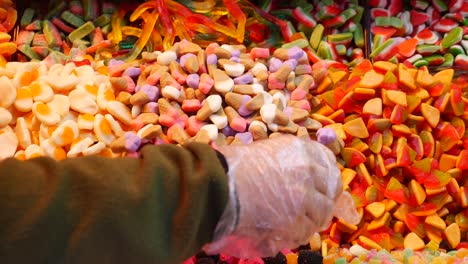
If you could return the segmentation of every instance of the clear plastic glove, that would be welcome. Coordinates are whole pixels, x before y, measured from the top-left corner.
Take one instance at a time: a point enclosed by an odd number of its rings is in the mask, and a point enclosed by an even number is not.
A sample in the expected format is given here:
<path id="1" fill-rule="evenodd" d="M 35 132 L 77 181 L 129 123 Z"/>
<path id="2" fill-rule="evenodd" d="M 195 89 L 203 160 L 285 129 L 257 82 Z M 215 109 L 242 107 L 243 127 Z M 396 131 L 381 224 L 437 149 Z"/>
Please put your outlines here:
<path id="1" fill-rule="evenodd" d="M 213 242 L 205 246 L 204 250 L 210 254 L 222 253 L 241 258 L 249 258 L 274 256 L 282 249 L 287 248 L 291 249 L 307 243 L 313 234 L 327 228 L 334 214 L 349 223 L 357 224 L 359 218 L 350 195 L 343 191 L 340 172 L 336 164 L 335 156 L 327 147 L 315 141 L 303 139 L 289 135 L 283 135 L 270 139 L 257 141 L 245 146 L 222 146 L 219 150 L 226 158 L 229 166 L 230 194 L 229 202 L 215 231 Z"/>

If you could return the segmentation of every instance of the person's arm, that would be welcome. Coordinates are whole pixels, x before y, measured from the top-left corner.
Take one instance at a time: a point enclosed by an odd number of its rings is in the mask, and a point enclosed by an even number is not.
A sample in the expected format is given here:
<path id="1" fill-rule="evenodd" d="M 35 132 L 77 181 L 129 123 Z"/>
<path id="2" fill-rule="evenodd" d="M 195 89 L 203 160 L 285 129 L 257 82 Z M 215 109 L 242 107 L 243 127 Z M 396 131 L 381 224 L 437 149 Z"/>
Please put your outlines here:
<path id="1" fill-rule="evenodd" d="M 111 264 L 126 263 L 178 263 L 194 254 L 206 243 L 211 241 L 216 226 L 228 201 L 228 184 L 225 170 L 215 151 L 207 145 L 193 143 L 182 147 L 172 145 L 148 146 L 143 148 L 141 158 L 126 158 L 110 159 L 99 157 L 89 157 L 66 160 L 59 162 L 46 158 L 40 158 L 24 162 L 13 159 L 8 159 L 0 163 L 0 263 L 88 263 Z"/>

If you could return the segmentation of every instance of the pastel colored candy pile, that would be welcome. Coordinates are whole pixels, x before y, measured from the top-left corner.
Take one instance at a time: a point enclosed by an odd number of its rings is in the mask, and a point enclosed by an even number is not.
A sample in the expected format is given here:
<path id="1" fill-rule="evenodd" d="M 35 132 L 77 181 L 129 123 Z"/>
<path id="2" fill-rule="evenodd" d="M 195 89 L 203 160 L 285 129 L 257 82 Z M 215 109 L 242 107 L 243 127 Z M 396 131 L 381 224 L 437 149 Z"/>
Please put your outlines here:
<path id="1" fill-rule="evenodd" d="M 142 127 L 138 114 L 142 111 L 152 111 L 159 116 L 157 123 L 162 127 L 162 135 L 157 142 L 180 144 L 191 140 L 213 144 L 245 144 L 280 133 L 289 133 L 301 136 L 307 136 L 320 128 L 319 123 L 309 116 L 311 109 L 309 90 L 314 84 L 311 66 L 305 52 L 297 47 L 277 49 L 272 55 L 268 49 L 254 48 L 249 53 L 243 45 L 219 45 L 213 42 L 206 49 L 187 41 L 181 41 L 165 52 L 143 53 L 143 58 L 139 66 L 140 71 L 129 77 L 126 73 L 134 70 L 135 64 L 111 61 L 107 71 L 116 92 L 117 100 L 131 108 L 131 112 L 135 118 L 130 124 L 134 127 Z M 150 90 L 158 90 L 156 94 L 149 96 Z"/>
<path id="2" fill-rule="evenodd" d="M 109 146 L 117 135 L 123 134 L 127 129 L 124 124 L 130 121 L 130 114 L 126 115 L 110 105 L 115 101 L 115 95 L 108 77 L 101 74 L 88 65 L 80 66 L 70 63 L 65 65 L 56 64 L 48 69 L 44 62 L 29 62 L 25 63 L 9 62 L 0 69 L 1 74 L 0 81 L 5 95 L 0 98 L 0 140 L 2 147 L 0 151 L 0 158 L 15 157 L 19 159 L 29 159 L 41 156 L 48 156 L 58 160 L 74 157 L 92 155 L 101 155 L 109 157 L 116 157 L 120 155 L 112 153 Z"/>
<path id="3" fill-rule="evenodd" d="M 371 6 L 370 14 L 372 19 L 371 30 L 373 34 L 372 49 L 370 56 L 373 60 L 408 62 L 418 67 L 424 66 L 441 67 L 457 66 L 461 69 L 466 69 L 468 64 L 468 23 L 468 2 L 463 0 L 445 1 L 431 1 L 427 0 L 409 1 L 397 0 L 393 1 L 378 0 L 368 2 Z"/>
<path id="4" fill-rule="evenodd" d="M 23 63 L 9 62 L 0 70 L 1 80 L 7 92 L 0 105 L 0 126 L 5 133 L 3 139 L 11 147 L 2 149 L 2 157 L 14 156 L 25 159 L 41 156 L 51 156 L 58 159 L 88 155 L 87 149 L 99 144 L 100 149 L 105 155 L 116 156 L 121 154 L 136 153 L 143 144 L 180 143 L 195 141 L 216 144 L 244 144 L 280 133 L 289 133 L 300 136 L 308 136 L 315 133 L 322 125 L 310 116 L 313 104 L 319 100 L 308 93 L 315 84 L 311 66 L 305 52 L 297 47 L 277 49 L 272 55 L 268 49 L 257 48 L 247 52 L 245 46 L 211 44 L 206 49 L 187 41 L 181 41 L 165 52 L 143 53 L 143 61 L 126 62 L 111 59 L 105 67 L 102 61 L 86 59 L 87 63 L 76 62 L 48 65 L 45 61 Z"/>

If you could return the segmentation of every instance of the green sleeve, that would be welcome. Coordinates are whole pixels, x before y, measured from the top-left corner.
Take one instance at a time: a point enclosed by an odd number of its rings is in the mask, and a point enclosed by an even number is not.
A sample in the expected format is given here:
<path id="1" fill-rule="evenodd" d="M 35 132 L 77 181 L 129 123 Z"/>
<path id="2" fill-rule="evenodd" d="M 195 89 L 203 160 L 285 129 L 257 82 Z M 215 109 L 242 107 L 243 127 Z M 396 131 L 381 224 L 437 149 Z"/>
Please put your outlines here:
<path id="1" fill-rule="evenodd" d="M 50 264 L 61 263 L 112 264 L 178 263 L 194 254 L 205 244 L 211 240 L 216 225 L 228 201 L 228 187 L 226 173 L 215 151 L 207 145 L 192 143 L 182 147 L 171 145 L 149 146 L 143 147 L 140 158 L 126 158 L 110 159 L 99 157 L 85 157 L 57 162 L 48 158 L 38 158 L 26 162 L 10 159 L 0 162 L 0 263 L 39 263 Z"/>

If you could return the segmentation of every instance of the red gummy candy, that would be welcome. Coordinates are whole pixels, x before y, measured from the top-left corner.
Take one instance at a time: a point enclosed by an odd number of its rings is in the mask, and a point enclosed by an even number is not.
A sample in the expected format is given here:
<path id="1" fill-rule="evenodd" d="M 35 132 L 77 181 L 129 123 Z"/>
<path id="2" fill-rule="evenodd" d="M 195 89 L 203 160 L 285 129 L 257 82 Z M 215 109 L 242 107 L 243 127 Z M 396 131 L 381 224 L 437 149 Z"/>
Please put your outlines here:
<path id="1" fill-rule="evenodd" d="M 414 10 L 411 10 L 410 13 L 410 18 L 411 22 L 414 27 L 420 25 L 424 24 L 425 23 L 429 20 L 429 16 L 425 13 L 421 12 L 418 12 Z"/>

